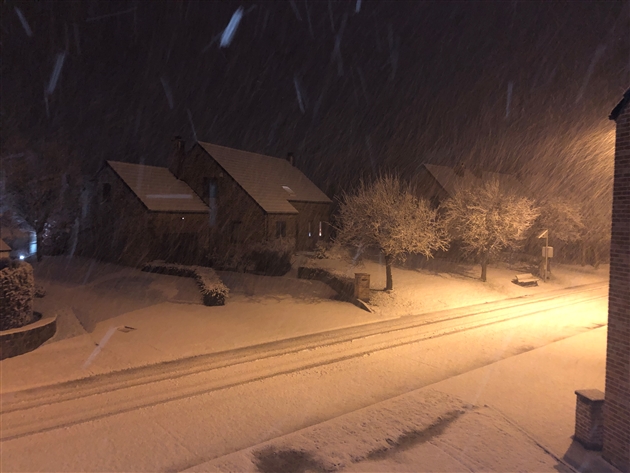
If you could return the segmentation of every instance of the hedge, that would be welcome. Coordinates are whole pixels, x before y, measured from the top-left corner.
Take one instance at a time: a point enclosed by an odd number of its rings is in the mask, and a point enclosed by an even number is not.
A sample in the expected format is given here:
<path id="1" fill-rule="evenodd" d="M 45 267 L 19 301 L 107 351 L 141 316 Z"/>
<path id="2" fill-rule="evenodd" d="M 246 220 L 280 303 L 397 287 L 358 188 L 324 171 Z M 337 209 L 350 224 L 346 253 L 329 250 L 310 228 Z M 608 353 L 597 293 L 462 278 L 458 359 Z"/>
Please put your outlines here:
<path id="1" fill-rule="evenodd" d="M 157 261 L 146 264 L 143 268 L 143 271 L 185 277 L 190 277 L 195 279 L 200 289 L 202 296 L 204 305 L 209 306 L 213 306 L 224 305 L 227 297 L 229 293 L 229 289 L 223 283 L 213 269 L 199 266 L 188 266 L 176 264 L 171 264 Z"/>
<path id="2" fill-rule="evenodd" d="M 1 331 L 17 328 L 24 326 L 35 321 L 36 318 L 33 312 L 33 300 L 35 289 L 33 275 L 33 269 L 30 264 L 21 262 L 19 263 L 2 260 L 0 272 L 0 305 L 1 309 L 0 326 Z"/>

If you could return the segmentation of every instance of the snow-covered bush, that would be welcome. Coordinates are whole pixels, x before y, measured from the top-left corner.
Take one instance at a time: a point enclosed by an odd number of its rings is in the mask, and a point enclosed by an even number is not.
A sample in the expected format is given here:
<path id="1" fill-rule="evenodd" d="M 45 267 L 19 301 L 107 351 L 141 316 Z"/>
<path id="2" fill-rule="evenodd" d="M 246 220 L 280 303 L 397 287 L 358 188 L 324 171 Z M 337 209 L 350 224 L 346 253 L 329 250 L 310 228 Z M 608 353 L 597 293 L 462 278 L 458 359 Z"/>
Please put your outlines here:
<path id="1" fill-rule="evenodd" d="M 260 243 L 256 243 L 250 246 L 246 254 L 246 258 L 255 272 L 267 275 L 281 276 L 287 273 L 291 268 L 291 260 L 295 247 L 295 240 L 290 238 L 277 238 Z"/>
<path id="2" fill-rule="evenodd" d="M 27 263 L 14 263 L 3 260 L 0 272 L 0 305 L 1 309 L 0 322 L 0 330 L 7 330 L 24 326 L 34 321 L 35 317 L 33 311 L 34 283 L 32 266 Z"/>
<path id="3" fill-rule="evenodd" d="M 190 277 L 195 279 L 200 289 L 202 296 L 204 305 L 211 306 L 224 305 L 229 293 L 229 289 L 223 283 L 215 271 L 211 268 L 196 266 L 187 266 L 176 264 L 171 264 L 158 261 L 146 264 L 143 268 L 143 271 L 185 277 Z"/>

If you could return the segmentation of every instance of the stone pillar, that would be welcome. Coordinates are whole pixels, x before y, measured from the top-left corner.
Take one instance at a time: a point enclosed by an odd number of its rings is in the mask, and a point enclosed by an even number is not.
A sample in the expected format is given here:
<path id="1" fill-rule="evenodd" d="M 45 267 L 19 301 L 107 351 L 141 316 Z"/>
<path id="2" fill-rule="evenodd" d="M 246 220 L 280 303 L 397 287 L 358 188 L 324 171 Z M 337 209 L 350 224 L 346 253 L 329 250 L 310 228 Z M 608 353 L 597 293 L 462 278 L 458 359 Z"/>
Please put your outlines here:
<path id="1" fill-rule="evenodd" d="M 601 450 L 603 443 L 603 434 L 604 428 L 603 419 L 604 393 L 596 389 L 589 390 L 579 390 L 574 392 L 577 396 L 576 405 L 576 415 L 574 439 L 580 442 L 585 448 L 593 450 Z"/>
<path id="2" fill-rule="evenodd" d="M 610 276 L 605 398 L 603 458 L 623 472 L 630 473 L 630 89 L 627 89 L 623 99 L 611 113 L 610 118 L 616 121 L 615 163 L 614 172 L 613 199 L 610 257 Z"/>
<path id="3" fill-rule="evenodd" d="M 370 273 L 355 273 L 354 293 L 354 297 L 363 301 L 368 302 L 370 298 Z"/>

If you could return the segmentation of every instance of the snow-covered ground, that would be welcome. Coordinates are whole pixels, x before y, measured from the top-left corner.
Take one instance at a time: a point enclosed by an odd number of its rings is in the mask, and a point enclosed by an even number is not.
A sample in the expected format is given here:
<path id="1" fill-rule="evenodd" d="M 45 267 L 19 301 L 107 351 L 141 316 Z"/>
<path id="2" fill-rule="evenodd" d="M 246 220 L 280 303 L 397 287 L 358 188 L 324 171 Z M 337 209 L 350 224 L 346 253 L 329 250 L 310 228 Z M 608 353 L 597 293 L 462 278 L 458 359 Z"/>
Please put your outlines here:
<path id="1" fill-rule="evenodd" d="M 320 259 L 301 257 L 295 264 L 324 268 L 343 276 L 354 278 L 354 273 L 370 273 L 371 296 L 370 307 L 377 313 L 388 317 L 415 314 L 482 303 L 501 299 L 541 293 L 561 288 L 580 285 L 608 279 L 609 265 L 603 265 L 597 269 L 587 266 L 553 264 L 550 280 L 545 283 L 541 281 L 538 286 L 526 287 L 517 285 L 512 282 L 516 275 L 528 272 L 523 264 L 498 263 L 489 266 L 486 284 L 480 281 L 480 265 L 458 264 L 442 259 L 427 259 L 420 257 L 409 260 L 405 267 L 394 266 L 392 270 L 393 290 L 389 292 L 384 291 L 385 283 L 385 263 L 375 258 L 367 258 L 355 265 L 346 258 Z"/>
<path id="2" fill-rule="evenodd" d="M 586 451 L 571 439 L 574 426 L 575 390 L 586 387 L 603 389 L 606 328 L 599 328 L 483 367 L 282 437 L 274 439 L 191 468 L 186 471 L 203 472 L 341 471 L 354 472 L 430 472 L 491 471 L 568 472 L 577 470 L 583 472 L 615 472 L 614 468 L 602 461 L 598 454 Z"/>
<path id="3" fill-rule="evenodd" d="M 176 471 L 192 467 L 196 471 L 407 471 L 566 471 L 562 458 L 580 448 L 571 442 L 575 404 L 574 389 L 603 388 L 606 328 L 592 329 L 606 323 L 606 304 L 603 297 L 584 305 L 543 311 L 532 316 L 388 349 L 330 364 L 264 377 L 268 373 L 298 357 L 311 361 L 321 349 L 300 352 L 191 376 L 191 384 L 211 376 L 229 383 L 225 387 L 138 408 L 3 441 L 2 471 Z M 47 278 L 40 275 L 50 293 L 39 302 L 53 305 L 57 293 L 70 297 L 57 303 L 72 308 L 106 307 L 94 311 L 94 331 L 48 344 L 28 354 L 2 361 L 4 400 L 12 397 L 5 392 L 55 381 L 61 375 L 95 373 L 241 345 L 305 333 L 383 320 L 389 316 L 362 311 L 351 305 L 330 299 L 332 292 L 321 283 L 297 280 L 291 275 L 281 278 L 264 278 L 250 275 L 222 274 L 233 295 L 225 307 L 208 307 L 184 298 L 189 288 L 174 289 L 170 277 L 137 272 L 123 268 L 94 265 L 90 276 L 80 275 L 80 269 L 52 261 Z M 579 268 L 561 268 L 571 285 L 606 280 L 605 269 L 583 276 Z M 165 384 L 151 383 L 128 390 L 141 400 L 168 391 Z M 557 281 L 536 288 L 514 287 L 520 295 L 562 287 Z M 258 377 L 241 384 L 229 381 L 247 368 Z M 93 410 L 111 405 L 94 396 L 80 399 Z M 109 329 L 124 324 L 136 328 L 128 332 L 115 331 L 106 343 L 102 341 Z M 492 267 L 489 273 L 492 282 L 501 274 L 509 277 L 510 271 Z M 186 386 L 184 379 L 170 379 L 173 392 Z M 404 280 L 405 270 L 395 269 L 394 283 Z M 81 412 L 80 404 L 67 404 L 68 413 Z M 429 281 L 436 276 L 417 271 L 419 280 Z M 112 300 L 120 287 L 127 299 Z M 432 293 L 419 290 L 419 297 L 431 299 Z M 497 291 L 490 295 L 499 300 L 507 296 Z M 293 467 L 284 469 L 282 461 L 293 462 Z M 477 289 L 484 283 L 470 280 Z"/>
<path id="4" fill-rule="evenodd" d="M 357 269 L 340 260 L 307 260 L 302 255 L 295 263 L 295 267 L 302 264 L 322 265 L 347 274 L 357 271 L 370 272 L 374 312 L 370 313 L 336 299 L 334 291 L 321 282 L 296 279 L 296 268 L 283 278 L 228 272 L 218 272 L 230 291 L 227 305 L 220 307 L 207 307 L 201 304 L 201 297 L 193 279 L 149 273 L 125 267 L 79 258 L 52 257 L 35 264 L 35 281 L 46 289 L 47 295 L 42 299 L 37 299 L 35 308 L 46 317 L 55 314 L 58 318 L 58 333 L 53 339 L 31 353 L 3 361 L 3 391 L 20 389 L 122 369 L 193 356 L 390 319 L 413 313 L 421 313 L 543 292 L 565 287 L 607 280 L 608 266 L 597 269 L 554 265 L 552 281 L 533 287 L 520 287 L 511 282 L 516 270 L 503 266 L 490 266 L 487 284 L 476 279 L 479 267 L 432 261 L 422 269 L 393 268 L 394 291 L 388 293 L 378 290 L 384 286 L 385 268 L 376 262 L 367 262 Z M 132 327 L 131 331 L 118 331 L 124 327 Z"/>

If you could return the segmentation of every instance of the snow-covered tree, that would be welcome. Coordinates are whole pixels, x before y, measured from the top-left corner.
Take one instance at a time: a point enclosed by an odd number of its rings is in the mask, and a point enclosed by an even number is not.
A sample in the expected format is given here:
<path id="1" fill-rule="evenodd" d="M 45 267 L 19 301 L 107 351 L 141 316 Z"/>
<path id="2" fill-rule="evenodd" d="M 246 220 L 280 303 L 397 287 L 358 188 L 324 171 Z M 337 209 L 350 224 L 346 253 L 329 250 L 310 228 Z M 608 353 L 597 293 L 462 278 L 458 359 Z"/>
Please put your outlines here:
<path id="1" fill-rule="evenodd" d="M 545 201 L 539 203 L 540 214 L 534 226 L 535 232 L 549 229 L 550 239 L 550 244 L 555 240 L 565 243 L 579 241 L 584 227 L 580 206 L 576 203 L 564 198 L 560 197 Z"/>
<path id="2" fill-rule="evenodd" d="M 593 205 L 583 206 L 584 224 L 581 234 L 580 240 L 581 246 L 581 265 L 590 264 L 597 269 L 602 261 L 606 260 L 610 247 L 612 216 L 612 205 L 604 203 L 597 207 Z"/>
<path id="3" fill-rule="evenodd" d="M 451 235 L 462 242 L 464 250 L 479 257 L 481 262 L 481 280 L 485 282 L 487 275 L 487 266 L 489 259 L 505 248 L 514 248 L 525 236 L 527 231 L 532 225 L 539 213 L 532 200 L 510 193 L 501 189 L 498 181 L 494 180 L 484 183 L 480 188 L 464 188 L 459 190 L 450 198 L 443 203 L 442 208 L 445 214 L 445 219 Z"/>
<path id="4" fill-rule="evenodd" d="M 418 199 L 410 192 L 408 187 L 396 176 L 383 176 L 368 184 L 362 181 L 354 192 L 343 194 L 340 200 L 340 208 L 338 216 L 337 242 L 361 248 L 371 247 L 380 250 L 385 257 L 386 269 L 386 291 L 393 288 L 392 265 L 395 260 L 404 260 L 408 254 L 421 254 L 429 258 L 436 250 L 447 249 L 448 243 L 447 234 L 443 225 L 438 219 L 437 211 L 432 209 L 427 201 Z"/>

